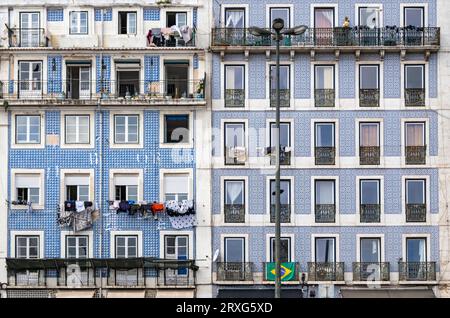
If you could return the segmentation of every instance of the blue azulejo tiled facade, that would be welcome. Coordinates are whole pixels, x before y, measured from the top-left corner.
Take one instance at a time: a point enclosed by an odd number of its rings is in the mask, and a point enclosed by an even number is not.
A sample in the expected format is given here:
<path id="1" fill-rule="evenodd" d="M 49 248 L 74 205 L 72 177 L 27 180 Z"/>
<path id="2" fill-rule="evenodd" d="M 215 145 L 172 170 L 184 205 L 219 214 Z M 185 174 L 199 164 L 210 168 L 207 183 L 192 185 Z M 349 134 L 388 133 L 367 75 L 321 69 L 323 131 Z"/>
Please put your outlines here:
<path id="1" fill-rule="evenodd" d="M 349 288 L 369 286 L 367 281 L 375 281 L 386 288 L 411 286 L 435 286 L 440 272 L 439 192 L 440 188 L 439 149 L 438 74 L 439 26 L 436 19 L 436 1 L 346 1 L 281 1 L 217 1 L 213 6 L 215 20 L 212 30 L 212 80 L 212 185 L 213 251 L 220 251 L 213 269 L 214 292 L 215 296 L 254 295 L 256 286 L 262 296 L 273 292 L 275 198 L 275 146 L 274 131 L 276 98 L 275 43 L 273 39 L 253 34 L 250 27 L 270 28 L 272 19 L 283 18 L 286 27 L 305 25 L 303 33 L 283 37 L 280 43 L 281 169 L 281 251 L 284 293 L 306 297 L 342 297 Z M 303 286 L 301 291 L 293 282 Z"/>

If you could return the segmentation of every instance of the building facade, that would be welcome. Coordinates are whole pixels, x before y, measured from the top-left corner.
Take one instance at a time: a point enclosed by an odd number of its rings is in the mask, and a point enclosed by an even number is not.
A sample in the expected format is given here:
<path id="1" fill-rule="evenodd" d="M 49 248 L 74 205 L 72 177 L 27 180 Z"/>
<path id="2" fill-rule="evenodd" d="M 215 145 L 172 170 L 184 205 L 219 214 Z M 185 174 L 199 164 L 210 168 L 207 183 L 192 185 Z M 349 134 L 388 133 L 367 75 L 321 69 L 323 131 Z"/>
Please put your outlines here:
<path id="1" fill-rule="evenodd" d="M 209 74 L 206 52 L 209 39 L 205 25 L 209 24 L 207 1 L 144 1 L 131 5 L 126 1 L 76 1 L 70 4 L 59 0 L 29 2 L 3 1 L 0 7 L 1 34 L 0 55 L 0 84 L 3 109 L 0 116 L 2 157 L 2 180 L 0 218 L 2 236 L 0 249 L 2 293 L 7 297 L 193 297 L 197 296 L 196 279 L 202 280 L 202 261 L 206 259 L 195 249 L 196 227 L 201 230 L 209 203 L 196 193 L 204 190 L 197 180 L 205 178 L 201 168 L 208 156 L 204 154 L 204 131 L 208 122 L 206 115 L 206 86 Z"/>
<path id="2" fill-rule="evenodd" d="M 440 34 L 437 1 L 246 1 L 229 1 L 216 1 L 213 6 L 214 26 L 212 30 L 212 129 L 214 137 L 212 147 L 212 250 L 218 252 L 213 267 L 213 296 L 230 297 L 273 294 L 274 204 L 274 179 L 275 65 L 275 42 L 272 38 L 253 36 L 248 27 L 270 28 L 272 19 L 283 18 L 286 29 L 305 24 L 309 28 L 301 35 L 285 36 L 281 42 L 280 90 L 281 98 L 281 209 L 282 231 L 281 249 L 284 295 L 291 297 L 345 297 L 356 291 L 363 293 L 373 286 L 383 290 L 422 290 L 439 294 L 441 277 L 446 267 L 439 259 L 447 239 L 440 236 L 447 198 L 438 194 L 445 188 L 442 149 L 449 141 L 440 138 L 444 123 L 438 91 L 446 86 L 439 81 L 439 65 Z"/>

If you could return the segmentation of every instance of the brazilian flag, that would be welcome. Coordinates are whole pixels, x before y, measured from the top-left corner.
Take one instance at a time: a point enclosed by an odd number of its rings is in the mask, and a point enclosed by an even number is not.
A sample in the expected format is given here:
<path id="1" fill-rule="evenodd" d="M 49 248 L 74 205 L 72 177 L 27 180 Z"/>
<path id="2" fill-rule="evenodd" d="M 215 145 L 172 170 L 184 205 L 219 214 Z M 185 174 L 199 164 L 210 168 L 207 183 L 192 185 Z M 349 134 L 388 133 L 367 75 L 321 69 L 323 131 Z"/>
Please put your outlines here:
<path id="1" fill-rule="evenodd" d="M 283 262 L 285 263 L 281 263 L 280 274 L 281 272 L 281 281 L 288 281 L 295 280 L 295 268 L 296 263 L 292 262 Z M 275 276 L 276 269 L 276 265 L 275 261 L 270 263 L 266 263 L 265 266 L 265 272 L 266 280 L 269 281 L 275 281 L 276 275 Z"/>

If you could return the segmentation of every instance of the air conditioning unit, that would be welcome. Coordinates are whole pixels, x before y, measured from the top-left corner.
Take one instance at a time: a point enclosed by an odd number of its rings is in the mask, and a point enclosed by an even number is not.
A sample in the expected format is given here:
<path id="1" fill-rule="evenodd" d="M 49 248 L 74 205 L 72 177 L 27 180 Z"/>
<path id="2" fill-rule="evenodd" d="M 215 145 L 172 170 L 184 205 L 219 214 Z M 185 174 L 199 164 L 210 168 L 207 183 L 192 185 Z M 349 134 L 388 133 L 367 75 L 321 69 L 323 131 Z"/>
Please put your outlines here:
<path id="1" fill-rule="evenodd" d="M 319 284 L 318 287 L 318 293 L 317 297 L 320 298 L 335 298 L 335 290 L 334 285 L 330 284 Z"/>

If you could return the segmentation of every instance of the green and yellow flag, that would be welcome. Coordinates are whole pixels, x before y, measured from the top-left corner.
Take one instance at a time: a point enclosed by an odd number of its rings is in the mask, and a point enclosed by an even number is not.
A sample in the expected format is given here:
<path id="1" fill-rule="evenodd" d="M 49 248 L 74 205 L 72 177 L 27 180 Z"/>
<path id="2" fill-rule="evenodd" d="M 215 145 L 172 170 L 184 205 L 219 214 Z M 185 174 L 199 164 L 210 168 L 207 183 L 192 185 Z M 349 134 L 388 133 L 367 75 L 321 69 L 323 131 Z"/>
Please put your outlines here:
<path id="1" fill-rule="evenodd" d="M 288 281 L 295 280 L 295 264 L 297 263 L 291 262 L 284 262 L 286 263 L 281 263 L 280 274 L 281 272 L 281 281 Z M 275 275 L 275 269 L 276 265 L 275 261 L 270 263 L 266 263 L 265 268 L 266 281 L 275 281 L 276 276 Z"/>

